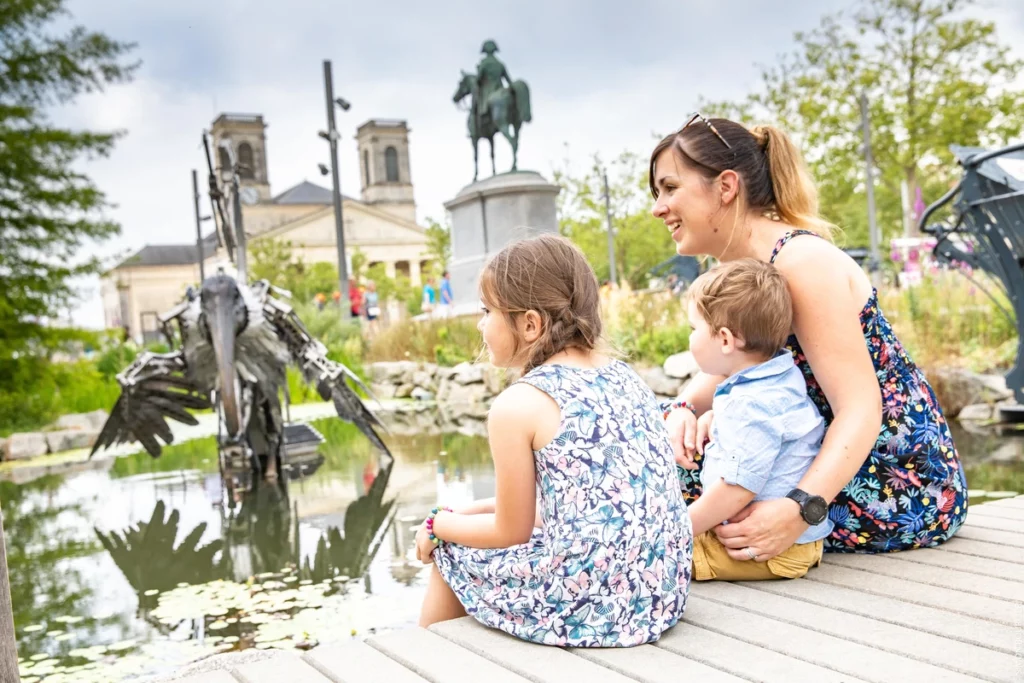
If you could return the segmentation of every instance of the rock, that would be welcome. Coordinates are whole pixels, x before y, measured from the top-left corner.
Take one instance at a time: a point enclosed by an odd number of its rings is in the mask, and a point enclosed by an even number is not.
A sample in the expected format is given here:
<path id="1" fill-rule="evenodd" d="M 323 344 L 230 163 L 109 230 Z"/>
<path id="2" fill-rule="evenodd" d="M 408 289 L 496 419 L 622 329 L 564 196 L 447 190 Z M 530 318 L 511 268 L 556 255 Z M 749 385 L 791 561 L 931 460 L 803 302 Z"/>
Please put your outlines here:
<path id="1" fill-rule="evenodd" d="M 994 407 L 989 404 L 973 404 L 963 407 L 957 415 L 957 419 L 961 421 L 987 421 L 993 418 Z"/>
<path id="2" fill-rule="evenodd" d="M 488 389 L 491 394 L 496 395 L 502 392 L 510 383 L 509 379 L 511 372 L 501 368 L 496 367 L 490 364 L 486 364 L 482 366 L 483 368 L 483 380 Z"/>
<path id="3" fill-rule="evenodd" d="M 88 413 L 72 414 L 61 416 L 56 422 L 54 426 L 59 430 L 74 430 L 97 431 L 101 430 L 108 417 L 108 412 L 101 410 L 97 410 Z"/>
<path id="4" fill-rule="evenodd" d="M 99 431 L 95 430 L 61 430 L 44 434 L 50 453 L 56 453 L 75 449 L 88 448 L 92 447 L 95 443 L 99 435 Z"/>
<path id="5" fill-rule="evenodd" d="M 1012 392 L 1006 388 L 1005 378 L 998 375 L 983 375 L 960 368 L 940 368 L 929 373 L 927 377 L 936 393 L 944 411 L 947 416 L 958 416 L 962 409 L 973 404 L 990 404 L 1013 397 Z"/>
<path id="6" fill-rule="evenodd" d="M 688 351 L 673 355 L 666 359 L 662 367 L 664 372 L 667 377 L 683 380 L 688 379 L 699 372 L 699 368 L 692 354 Z"/>
<path id="7" fill-rule="evenodd" d="M 394 398 L 408 398 L 416 387 L 411 383 L 407 383 L 399 385 L 395 390 Z"/>
<path id="8" fill-rule="evenodd" d="M 437 366 L 435 373 L 436 378 L 439 383 L 444 380 L 449 380 L 455 376 L 456 372 L 455 368 L 449 367 Z"/>
<path id="9" fill-rule="evenodd" d="M 386 383 L 374 382 L 370 384 L 370 389 L 375 398 L 382 400 L 394 398 L 397 387 L 392 383 Z"/>
<path id="10" fill-rule="evenodd" d="M 435 395 L 431 392 L 419 386 L 417 386 L 412 390 L 411 394 L 411 398 L 421 401 L 429 401 L 434 399 Z"/>
<path id="11" fill-rule="evenodd" d="M 476 364 L 463 362 L 453 368 L 454 373 L 452 380 L 456 383 L 462 385 L 468 385 L 484 382 L 484 369 L 482 364 Z"/>
<path id="12" fill-rule="evenodd" d="M 412 379 L 412 384 L 416 387 L 429 391 L 436 388 L 435 375 L 435 371 L 429 371 L 421 370 L 414 373 Z"/>
<path id="13" fill-rule="evenodd" d="M 447 415 L 452 419 L 457 419 L 466 416 L 482 419 L 486 417 L 489 406 L 490 393 L 484 383 L 476 384 L 462 385 L 451 381 L 445 402 Z"/>
<path id="14" fill-rule="evenodd" d="M 652 390 L 659 396 L 672 397 L 677 395 L 683 383 L 682 379 L 675 378 L 668 376 L 662 368 L 656 366 L 649 368 L 642 368 L 636 369 L 637 373 Z"/>
<path id="15" fill-rule="evenodd" d="M 390 382 L 396 384 L 411 383 L 413 375 L 419 368 L 417 363 L 410 361 L 396 361 L 394 362 L 380 362 L 371 364 L 369 370 L 371 381 L 382 384 Z"/>
<path id="16" fill-rule="evenodd" d="M 31 458 L 47 454 L 47 444 L 45 436 L 41 433 L 17 433 L 11 435 L 4 444 L 4 460 L 17 460 Z"/>

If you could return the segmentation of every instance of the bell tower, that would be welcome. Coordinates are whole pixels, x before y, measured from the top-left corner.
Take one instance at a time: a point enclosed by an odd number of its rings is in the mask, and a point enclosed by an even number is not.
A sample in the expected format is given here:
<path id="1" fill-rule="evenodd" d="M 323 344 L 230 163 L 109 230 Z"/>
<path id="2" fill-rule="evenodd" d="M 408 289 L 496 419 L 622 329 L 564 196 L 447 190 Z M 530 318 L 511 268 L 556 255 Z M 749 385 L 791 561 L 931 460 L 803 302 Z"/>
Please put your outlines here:
<path id="1" fill-rule="evenodd" d="M 357 128 L 357 140 L 361 181 L 361 198 L 363 203 L 375 206 L 392 214 L 415 223 L 416 217 L 415 204 L 410 170 L 408 128 L 405 120 L 371 119 Z"/>
<path id="2" fill-rule="evenodd" d="M 228 141 L 240 167 L 239 173 L 242 199 L 248 203 L 269 201 L 271 197 L 267 165 L 265 130 L 266 126 L 261 115 L 223 113 L 213 122 L 210 130 L 213 160 L 217 171 L 228 164 L 228 155 L 220 146 L 221 141 Z"/>

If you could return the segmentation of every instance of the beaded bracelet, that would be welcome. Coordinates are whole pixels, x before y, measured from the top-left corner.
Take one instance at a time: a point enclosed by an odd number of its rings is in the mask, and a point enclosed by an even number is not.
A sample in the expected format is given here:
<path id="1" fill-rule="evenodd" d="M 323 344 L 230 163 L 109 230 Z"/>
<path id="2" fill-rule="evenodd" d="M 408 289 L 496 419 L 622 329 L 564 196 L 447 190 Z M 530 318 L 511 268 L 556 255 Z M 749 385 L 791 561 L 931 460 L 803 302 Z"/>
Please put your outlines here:
<path id="1" fill-rule="evenodd" d="M 684 400 L 675 400 L 669 404 L 663 415 L 663 419 L 667 419 L 671 412 L 679 408 L 685 408 L 690 410 L 696 416 L 696 410 L 693 405 Z"/>
<path id="2" fill-rule="evenodd" d="M 436 547 L 440 544 L 440 539 L 434 534 L 433 530 L 434 520 L 438 512 L 442 510 L 449 512 L 454 511 L 449 507 L 443 506 L 433 507 L 432 510 L 425 520 L 426 529 L 428 532 L 429 538 Z"/>

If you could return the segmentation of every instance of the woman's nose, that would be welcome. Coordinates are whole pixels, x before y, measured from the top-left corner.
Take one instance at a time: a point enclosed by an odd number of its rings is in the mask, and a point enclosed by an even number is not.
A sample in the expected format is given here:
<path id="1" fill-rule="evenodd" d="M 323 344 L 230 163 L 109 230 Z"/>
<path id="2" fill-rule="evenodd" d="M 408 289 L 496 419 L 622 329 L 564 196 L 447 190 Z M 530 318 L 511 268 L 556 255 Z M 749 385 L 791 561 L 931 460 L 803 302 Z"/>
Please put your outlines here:
<path id="1" fill-rule="evenodd" d="M 663 219 L 667 213 L 667 206 L 663 203 L 660 197 L 655 203 L 652 209 L 652 213 L 655 217 Z"/>

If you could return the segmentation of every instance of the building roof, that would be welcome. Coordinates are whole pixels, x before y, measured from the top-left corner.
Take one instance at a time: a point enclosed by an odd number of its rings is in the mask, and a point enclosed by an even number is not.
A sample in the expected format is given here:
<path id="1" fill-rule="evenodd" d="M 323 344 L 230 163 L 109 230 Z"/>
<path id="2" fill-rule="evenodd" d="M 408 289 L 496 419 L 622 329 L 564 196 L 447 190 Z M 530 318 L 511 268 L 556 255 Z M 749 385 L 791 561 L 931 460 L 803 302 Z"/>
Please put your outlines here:
<path id="1" fill-rule="evenodd" d="M 137 252 L 120 263 L 115 267 L 148 266 L 190 265 L 198 262 L 198 250 L 195 244 L 146 245 Z M 206 257 L 214 253 L 217 247 L 217 237 L 215 232 L 211 232 L 203 238 L 203 252 Z"/>
<path id="2" fill-rule="evenodd" d="M 304 180 L 304 181 L 280 194 L 271 200 L 273 204 L 295 205 L 299 204 L 310 205 L 331 205 L 333 201 L 332 190 Z M 342 195 L 344 199 L 350 201 L 358 201 L 350 197 Z"/>

